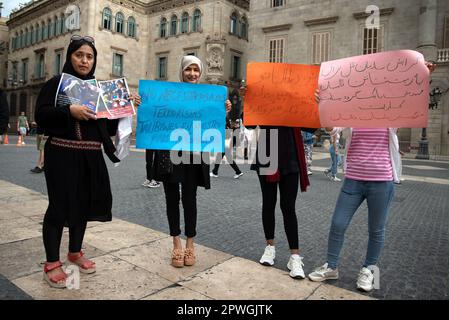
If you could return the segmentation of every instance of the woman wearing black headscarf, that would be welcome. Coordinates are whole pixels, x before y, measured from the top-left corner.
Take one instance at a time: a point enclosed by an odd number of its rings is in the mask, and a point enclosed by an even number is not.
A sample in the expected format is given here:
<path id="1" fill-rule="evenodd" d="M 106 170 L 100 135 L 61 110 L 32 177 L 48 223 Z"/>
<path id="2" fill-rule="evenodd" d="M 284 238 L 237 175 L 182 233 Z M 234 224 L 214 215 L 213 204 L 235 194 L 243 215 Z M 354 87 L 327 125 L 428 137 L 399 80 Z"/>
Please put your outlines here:
<path id="1" fill-rule="evenodd" d="M 78 266 L 83 273 L 95 273 L 95 263 L 85 258 L 81 249 L 87 221 L 111 221 L 112 196 L 107 168 L 103 157 L 101 145 L 111 161 L 115 163 L 121 161 L 114 155 L 115 149 L 110 137 L 117 132 L 118 120 L 96 119 L 95 113 L 86 106 L 78 105 L 60 105 L 55 102 L 61 76 L 58 75 L 48 81 L 41 90 L 36 103 L 35 120 L 49 137 L 45 147 L 45 175 L 50 202 L 43 221 L 43 238 L 47 259 L 44 270 L 44 279 L 53 287 L 64 288 L 67 276 L 61 268 L 59 253 L 63 227 L 69 226 L 69 246 L 68 261 Z M 69 45 L 63 72 L 84 80 L 93 79 L 98 55 L 92 37 L 73 36 Z M 137 104 L 141 100 L 136 96 Z"/>

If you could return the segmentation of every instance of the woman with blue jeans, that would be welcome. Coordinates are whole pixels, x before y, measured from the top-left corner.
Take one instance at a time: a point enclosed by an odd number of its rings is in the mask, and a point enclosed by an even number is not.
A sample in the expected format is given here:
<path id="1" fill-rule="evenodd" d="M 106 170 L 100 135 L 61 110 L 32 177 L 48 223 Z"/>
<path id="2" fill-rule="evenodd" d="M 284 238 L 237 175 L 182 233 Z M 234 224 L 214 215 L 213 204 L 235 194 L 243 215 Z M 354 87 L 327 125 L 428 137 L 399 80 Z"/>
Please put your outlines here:
<path id="1" fill-rule="evenodd" d="M 371 291 L 373 287 L 374 277 L 369 268 L 376 265 L 384 244 L 386 223 L 390 205 L 394 195 L 394 186 L 393 181 L 399 181 L 398 171 L 401 166 L 398 141 L 395 128 L 371 128 L 367 129 L 357 128 L 352 130 L 346 142 L 347 155 L 345 159 L 345 170 L 346 176 L 333 214 L 328 243 L 327 262 L 308 276 L 313 281 L 322 281 L 330 279 L 338 279 L 338 271 L 337 266 L 341 249 L 343 245 L 345 233 L 356 211 L 366 199 L 368 207 L 368 220 L 369 238 L 366 258 L 357 280 L 357 288 L 366 291 Z M 338 134 L 343 128 L 334 128 L 330 134 Z"/>
<path id="2" fill-rule="evenodd" d="M 331 167 L 327 169 L 324 171 L 327 176 L 331 181 L 335 181 L 338 182 L 342 180 L 337 177 L 337 174 L 338 166 L 341 160 L 338 150 L 339 142 L 339 133 L 335 133 L 334 135 L 331 135 L 331 144 L 329 150 L 331 158 Z"/>

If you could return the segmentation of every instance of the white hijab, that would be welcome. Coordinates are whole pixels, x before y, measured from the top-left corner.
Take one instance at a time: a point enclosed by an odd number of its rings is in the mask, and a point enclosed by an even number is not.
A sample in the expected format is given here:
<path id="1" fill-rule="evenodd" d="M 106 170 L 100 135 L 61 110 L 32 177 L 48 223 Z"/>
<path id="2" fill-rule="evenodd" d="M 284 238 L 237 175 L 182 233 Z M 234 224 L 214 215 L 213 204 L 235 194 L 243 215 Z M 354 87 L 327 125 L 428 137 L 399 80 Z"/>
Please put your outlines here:
<path id="1" fill-rule="evenodd" d="M 200 59 L 194 56 L 189 55 L 187 56 L 183 56 L 181 60 L 180 66 L 180 70 L 179 77 L 181 82 L 183 82 L 183 71 L 189 66 L 193 64 L 194 64 L 198 65 L 200 72 L 200 76 L 198 80 L 198 83 L 201 77 L 203 69 L 203 65 Z"/>

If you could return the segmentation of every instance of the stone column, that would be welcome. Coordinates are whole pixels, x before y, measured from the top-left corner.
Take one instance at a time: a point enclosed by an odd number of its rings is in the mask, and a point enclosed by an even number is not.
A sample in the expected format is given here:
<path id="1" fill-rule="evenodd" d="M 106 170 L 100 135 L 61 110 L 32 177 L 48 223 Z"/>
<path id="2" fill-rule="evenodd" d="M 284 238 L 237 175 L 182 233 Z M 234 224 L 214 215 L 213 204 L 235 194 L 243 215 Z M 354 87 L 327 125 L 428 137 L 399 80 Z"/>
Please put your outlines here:
<path id="1" fill-rule="evenodd" d="M 421 3 L 419 19 L 419 34 L 418 51 L 422 52 L 426 59 L 436 61 L 437 59 L 436 33 L 437 27 L 437 0 L 421 0 Z"/>

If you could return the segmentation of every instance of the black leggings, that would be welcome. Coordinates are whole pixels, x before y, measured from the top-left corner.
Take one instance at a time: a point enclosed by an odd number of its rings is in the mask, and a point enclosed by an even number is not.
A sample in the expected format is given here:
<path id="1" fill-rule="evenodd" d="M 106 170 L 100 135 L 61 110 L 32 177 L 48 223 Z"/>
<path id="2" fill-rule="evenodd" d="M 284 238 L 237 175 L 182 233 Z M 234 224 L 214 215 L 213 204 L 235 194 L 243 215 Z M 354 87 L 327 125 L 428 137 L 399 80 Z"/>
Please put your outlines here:
<path id="1" fill-rule="evenodd" d="M 189 183 L 181 183 L 182 189 L 182 203 L 184 210 L 185 234 L 188 238 L 196 236 L 197 208 L 196 198 L 197 186 L 198 185 Z M 172 236 L 178 236 L 181 234 L 180 225 L 180 211 L 179 204 L 181 196 L 180 197 L 179 183 L 172 183 L 164 182 L 163 184 L 165 193 L 167 210 L 167 215 L 169 224 L 170 234 Z"/>
<path id="2" fill-rule="evenodd" d="M 146 172 L 147 180 L 151 181 L 152 179 L 153 181 L 154 174 L 154 170 L 153 166 L 154 158 L 155 151 L 153 150 L 146 149 L 145 153 L 146 155 Z"/>
<path id="3" fill-rule="evenodd" d="M 43 240 L 46 253 L 47 262 L 55 262 L 60 260 L 59 254 L 61 241 L 64 225 L 57 226 L 48 222 L 44 218 L 43 229 Z M 73 227 L 69 227 L 69 252 L 74 253 L 81 252 L 82 244 L 87 224 L 87 222 L 81 226 Z"/>
<path id="4" fill-rule="evenodd" d="M 217 158 L 215 163 L 214 168 L 212 172 L 216 175 L 218 175 L 218 172 L 221 161 L 225 155 L 225 153 L 223 153 L 222 152 L 221 157 L 217 155 Z M 239 168 L 235 162 L 234 163 L 233 159 L 228 159 L 229 162 L 231 167 L 232 167 L 236 174 L 240 174 L 241 172 Z"/>
<path id="5" fill-rule="evenodd" d="M 262 207 L 262 221 L 266 240 L 270 240 L 274 239 L 275 229 L 275 210 L 277 199 L 277 188 L 279 184 L 280 196 L 280 207 L 283 215 L 284 227 L 288 241 L 290 250 L 299 249 L 298 240 L 298 226 L 295 207 L 299 183 L 299 173 L 293 173 L 295 174 L 281 175 L 280 182 L 272 183 L 266 181 L 266 176 L 259 176 L 262 193 L 263 202 Z"/>

